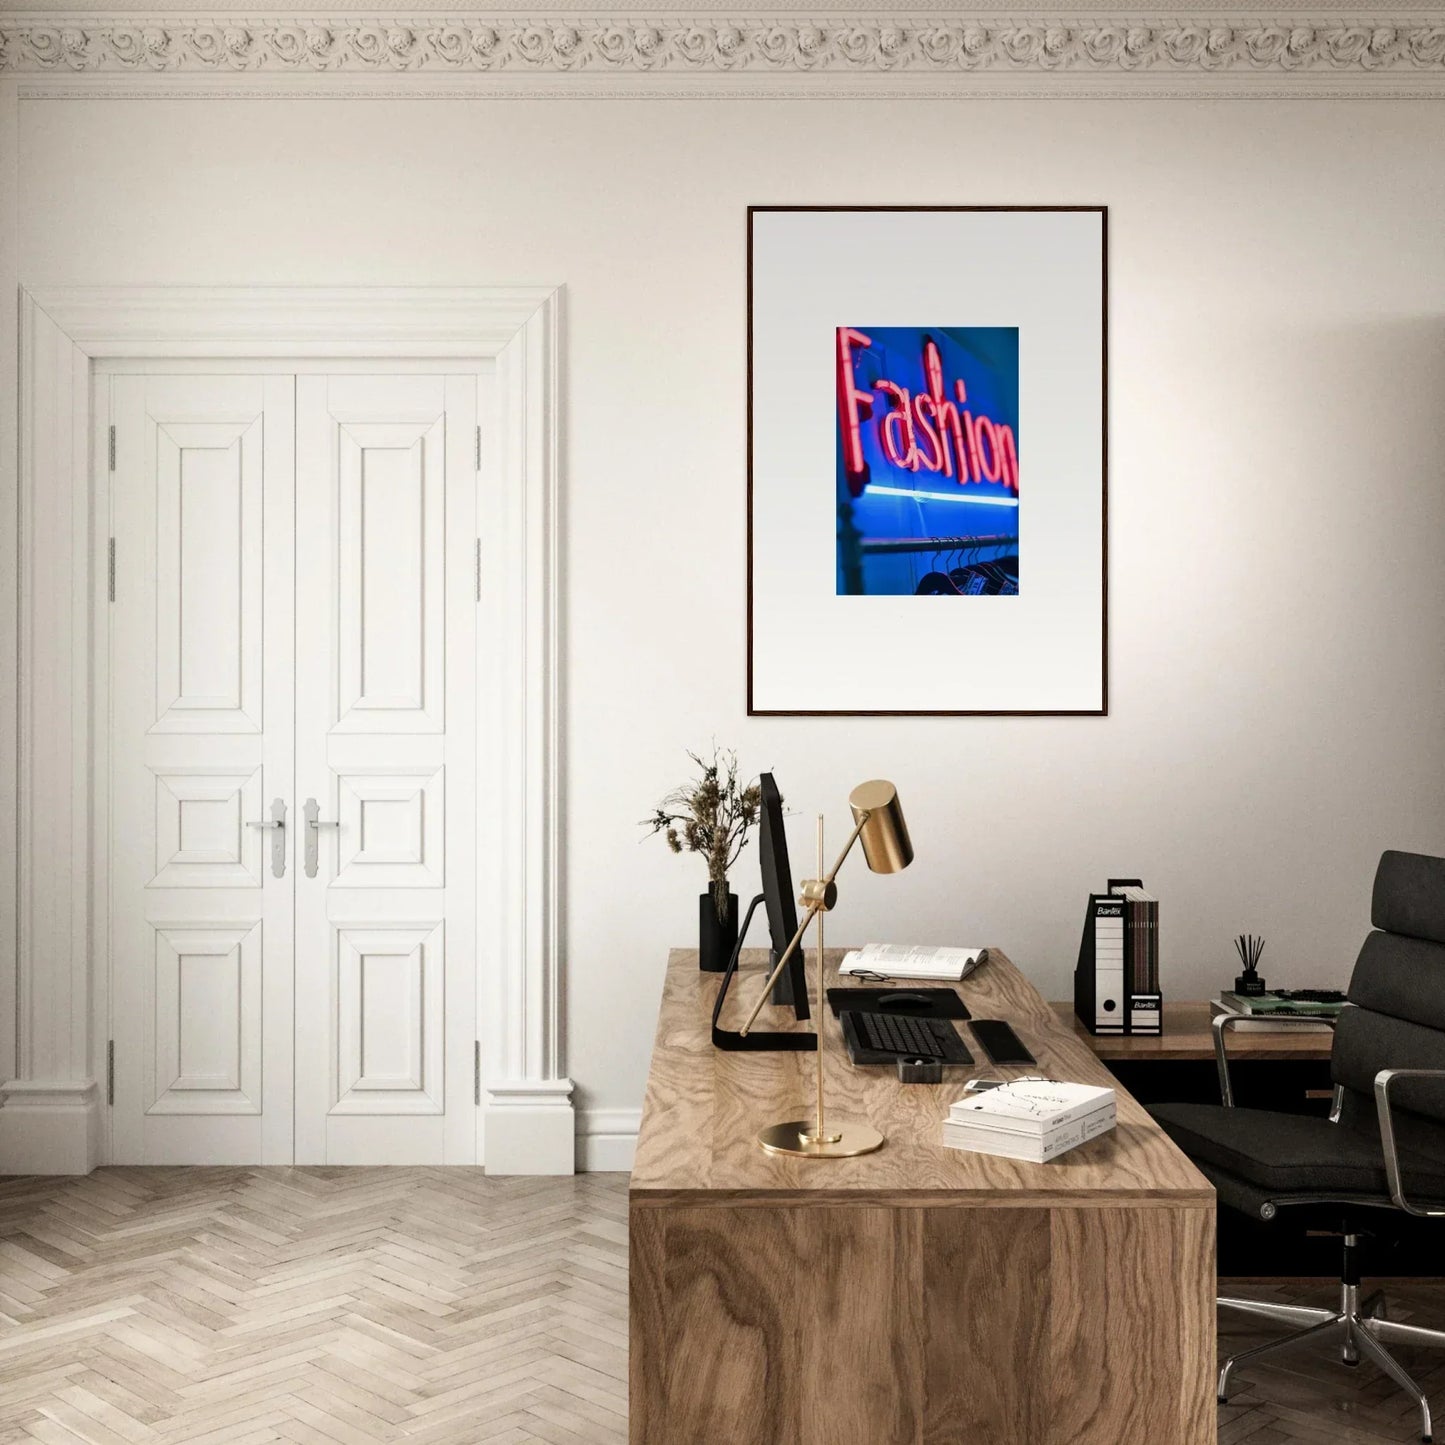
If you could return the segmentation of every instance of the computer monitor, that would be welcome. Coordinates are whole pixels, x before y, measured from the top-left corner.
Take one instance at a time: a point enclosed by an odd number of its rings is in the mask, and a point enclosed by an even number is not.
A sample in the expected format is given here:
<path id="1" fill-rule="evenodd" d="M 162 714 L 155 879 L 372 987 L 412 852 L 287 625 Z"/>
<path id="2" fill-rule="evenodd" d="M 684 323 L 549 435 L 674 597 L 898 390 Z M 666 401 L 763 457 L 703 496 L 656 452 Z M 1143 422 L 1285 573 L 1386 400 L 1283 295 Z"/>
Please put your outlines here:
<path id="1" fill-rule="evenodd" d="M 745 1035 L 722 1026 L 722 1014 L 752 918 L 761 903 L 768 916 L 770 943 L 770 974 L 796 932 L 798 924 L 784 822 L 782 799 L 772 774 L 760 775 L 759 857 L 763 891 L 752 900 L 745 915 L 738 942 L 717 990 L 712 1017 L 712 1040 L 719 1049 L 735 1051 L 812 1051 L 818 1046 L 814 1032 L 787 1032 L 752 1029 Z M 807 1020 L 810 1015 L 802 946 L 798 947 L 779 978 L 770 1000 L 792 1008 L 797 1020 Z"/>
<path id="2" fill-rule="evenodd" d="M 762 773 L 759 778 L 760 794 L 759 845 L 761 877 L 771 942 L 770 969 L 774 967 L 796 932 L 798 924 L 786 836 L 782 798 L 772 773 Z M 804 948 L 800 945 L 774 987 L 771 1000 L 774 1004 L 793 1007 L 796 1018 L 805 1021 L 810 1015 L 805 976 Z"/>

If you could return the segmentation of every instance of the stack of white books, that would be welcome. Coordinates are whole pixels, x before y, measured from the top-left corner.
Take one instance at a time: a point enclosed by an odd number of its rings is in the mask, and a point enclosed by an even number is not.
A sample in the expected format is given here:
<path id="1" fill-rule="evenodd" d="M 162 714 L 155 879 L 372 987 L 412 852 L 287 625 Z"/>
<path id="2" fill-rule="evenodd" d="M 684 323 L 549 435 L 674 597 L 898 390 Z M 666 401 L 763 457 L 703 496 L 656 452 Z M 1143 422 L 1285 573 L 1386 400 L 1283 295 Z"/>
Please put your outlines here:
<path id="1" fill-rule="evenodd" d="M 1044 1163 L 1114 1128 L 1116 1119 L 1115 1093 L 1111 1088 L 1038 1080 L 1019 1080 L 989 1090 L 972 1093 L 954 1103 L 943 1125 L 943 1143 L 948 1147 Z"/>

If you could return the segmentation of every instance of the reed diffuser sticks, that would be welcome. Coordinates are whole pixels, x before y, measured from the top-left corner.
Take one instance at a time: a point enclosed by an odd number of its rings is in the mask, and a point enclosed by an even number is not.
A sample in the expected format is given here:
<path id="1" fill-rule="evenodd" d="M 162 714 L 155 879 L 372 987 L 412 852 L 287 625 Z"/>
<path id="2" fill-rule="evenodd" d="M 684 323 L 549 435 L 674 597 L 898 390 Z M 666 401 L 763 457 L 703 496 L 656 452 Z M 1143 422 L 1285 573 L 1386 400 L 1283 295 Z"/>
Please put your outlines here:
<path id="1" fill-rule="evenodd" d="M 1261 936 L 1242 934 L 1235 939 L 1234 943 L 1245 972 L 1251 974 L 1256 972 L 1265 941 Z"/>

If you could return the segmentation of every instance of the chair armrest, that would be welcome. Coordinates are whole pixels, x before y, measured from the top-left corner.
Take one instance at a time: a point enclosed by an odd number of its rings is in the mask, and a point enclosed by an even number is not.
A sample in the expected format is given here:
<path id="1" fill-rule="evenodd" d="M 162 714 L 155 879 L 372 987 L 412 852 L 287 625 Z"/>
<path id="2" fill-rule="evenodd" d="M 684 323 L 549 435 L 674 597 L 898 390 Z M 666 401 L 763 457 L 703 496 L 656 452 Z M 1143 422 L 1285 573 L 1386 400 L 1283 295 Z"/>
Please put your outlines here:
<path id="1" fill-rule="evenodd" d="M 1385 1168 L 1390 1192 L 1394 1204 L 1406 1213 L 1422 1217 L 1445 1217 L 1445 1207 L 1430 1207 L 1413 1204 L 1405 1197 L 1400 1171 L 1389 1092 L 1391 1084 L 1398 1079 L 1427 1078 L 1445 1081 L 1445 1070 L 1435 1069 L 1407 1068 L 1382 1070 L 1376 1075 L 1374 1087 Z"/>
<path id="2" fill-rule="evenodd" d="M 1222 1104 L 1226 1107 L 1234 1107 L 1234 1102 L 1226 1043 L 1226 1033 L 1233 1027 L 1251 1019 L 1250 1015 L 1234 1014 L 1219 1014 L 1212 1019 L 1212 1027 Z M 1268 1015 L 1271 1025 L 1305 1025 L 1316 1026 L 1324 1022 L 1332 1031 L 1337 1019 L 1291 1015 Z"/>

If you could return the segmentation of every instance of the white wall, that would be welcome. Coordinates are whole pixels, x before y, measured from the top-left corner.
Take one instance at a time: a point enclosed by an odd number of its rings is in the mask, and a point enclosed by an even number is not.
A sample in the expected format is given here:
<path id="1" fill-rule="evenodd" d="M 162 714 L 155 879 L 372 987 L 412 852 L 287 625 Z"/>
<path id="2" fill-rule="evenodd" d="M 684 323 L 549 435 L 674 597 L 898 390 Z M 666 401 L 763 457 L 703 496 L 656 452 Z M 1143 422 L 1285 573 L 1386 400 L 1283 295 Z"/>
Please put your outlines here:
<path id="1" fill-rule="evenodd" d="M 1229 937 L 1245 928 L 1269 937 L 1264 969 L 1275 982 L 1343 982 L 1366 926 L 1372 866 L 1386 845 L 1445 853 L 1445 171 L 1445 109 L 1434 101 L 132 100 L 21 99 L 21 279 L 27 284 L 567 284 L 565 920 L 572 1072 L 581 1105 L 618 1129 L 641 1100 L 666 946 L 693 938 L 702 867 L 641 838 L 636 822 L 682 773 L 684 747 L 736 744 L 750 769 L 773 766 L 793 806 L 826 812 L 838 838 L 852 784 L 880 773 L 900 784 L 919 860 L 897 878 L 849 874 L 829 937 L 999 944 L 1053 997 L 1066 997 L 1085 895 L 1109 873 L 1139 873 L 1164 899 L 1164 986 L 1171 997 L 1202 997 L 1234 972 Z M 1111 206 L 1111 714 L 1107 719 L 749 720 L 744 715 L 744 206 L 767 203 L 1104 202 Z M 806 856 L 812 821 L 802 817 L 793 846 Z"/>

